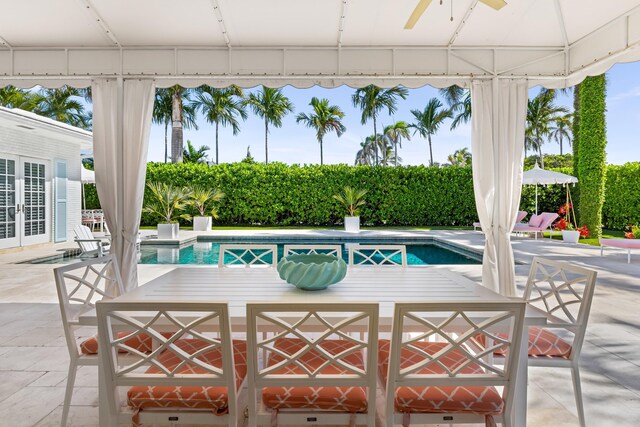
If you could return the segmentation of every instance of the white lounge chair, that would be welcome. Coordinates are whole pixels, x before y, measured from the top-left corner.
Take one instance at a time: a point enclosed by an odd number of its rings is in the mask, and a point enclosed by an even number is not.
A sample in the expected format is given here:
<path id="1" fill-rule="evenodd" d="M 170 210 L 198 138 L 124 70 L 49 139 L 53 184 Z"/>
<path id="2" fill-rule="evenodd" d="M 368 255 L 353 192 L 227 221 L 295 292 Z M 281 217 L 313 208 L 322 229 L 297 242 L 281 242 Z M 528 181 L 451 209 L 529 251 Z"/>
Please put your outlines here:
<path id="1" fill-rule="evenodd" d="M 89 228 L 90 227 L 80 224 L 74 228 L 75 240 L 81 251 L 80 257 L 96 256 L 100 257 L 109 252 L 110 242 L 95 237 Z"/>

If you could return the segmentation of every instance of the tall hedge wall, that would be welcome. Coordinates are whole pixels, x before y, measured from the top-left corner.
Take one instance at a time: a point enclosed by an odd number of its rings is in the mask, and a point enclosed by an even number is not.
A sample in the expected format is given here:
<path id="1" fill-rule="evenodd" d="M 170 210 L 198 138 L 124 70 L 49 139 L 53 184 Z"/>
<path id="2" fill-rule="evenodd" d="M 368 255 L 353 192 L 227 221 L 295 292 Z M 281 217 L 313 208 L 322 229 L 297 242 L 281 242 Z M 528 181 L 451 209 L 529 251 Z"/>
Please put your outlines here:
<path id="1" fill-rule="evenodd" d="M 149 163 L 147 170 L 147 181 L 164 181 L 179 185 L 206 185 L 220 188 L 226 195 L 219 207 L 220 217 L 216 223 L 229 224 L 297 225 L 325 225 L 342 223 L 345 212 L 343 207 L 331 197 L 347 185 L 367 189 L 366 204 L 361 210 L 361 221 L 367 225 L 467 225 L 476 219 L 471 168 L 431 168 L 422 166 L 397 168 L 337 165 L 288 166 L 280 163 L 262 164 L 233 163 L 210 166 L 199 164 L 173 164 Z M 143 224 L 151 224 L 150 219 L 143 216 Z"/>
<path id="2" fill-rule="evenodd" d="M 597 238 L 601 237 L 602 217 L 602 212 L 604 200 L 606 161 L 606 79 L 604 75 L 588 77 L 581 83 L 580 92 L 580 118 L 578 168 L 578 175 L 581 185 L 579 207 L 580 224 L 587 226 L 592 236 Z"/>
<path id="3" fill-rule="evenodd" d="M 242 163 L 213 166 L 194 164 L 175 164 L 149 163 L 147 171 L 147 181 L 159 180 L 187 186 L 197 184 L 221 188 L 227 195 L 220 205 L 220 217 L 215 224 L 314 225 L 340 224 L 344 214 L 342 207 L 330 196 L 346 185 L 368 187 L 367 204 L 361 211 L 363 223 L 374 225 L 469 225 L 477 219 L 474 201 L 471 168 L 400 167 L 396 168 L 336 165 L 314 166 L 288 166 L 276 163 L 267 165 Z M 604 228 L 621 229 L 628 223 L 640 223 L 640 163 L 631 163 L 621 166 L 608 166 L 606 196 L 603 212 Z M 563 186 L 539 186 L 538 191 L 539 211 L 556 211 L 564 201 L 565 194 Z M 530 213 L 535 212 L 535 191 L 533 186 L 524 186 L 520 208 Z M 85 185 L 87 208 L 100 208 L 94 185 Z M 154 225 L 150 218 L 143 216 L 143 225 Z M 560 172 L 571 173 L 570 168 L 559 168 Z M 572 186 L 572 193 L 578 189 Z"/>

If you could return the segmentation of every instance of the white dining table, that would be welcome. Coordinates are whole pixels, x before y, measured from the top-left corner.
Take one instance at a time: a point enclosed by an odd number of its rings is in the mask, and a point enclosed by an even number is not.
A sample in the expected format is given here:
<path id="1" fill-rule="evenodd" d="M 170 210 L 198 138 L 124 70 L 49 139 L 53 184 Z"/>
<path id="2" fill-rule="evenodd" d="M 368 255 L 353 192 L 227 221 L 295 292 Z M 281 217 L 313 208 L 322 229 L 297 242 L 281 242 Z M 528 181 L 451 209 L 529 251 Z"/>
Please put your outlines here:
<path id="1" fill-rule="evenodd" d="M 438 266 L 412 267 L 366 267 L 349 268 L 346 276 L 341 282 L 321 291 L 303 291 L 281 280 L 275 268 L 228 268 L 206 267 L 179 267 L 117 298 L 116 301 L 165 301 L 198 302 L 211 301 L 228 303 L 232 331 L 245 331 L 245 316 L 246 304 L 252 302 L 285 302 L 290 303 L 315 301 L 321 303 L 362 302 L 379 302 L 379 321 L 381 329 L 390 329 L 393 316 L 394 302 L 436 302 L 441 301 L 480 302 L 506 301 L 510 299 L 499 294 L 443 267 Z M 526 426 L 527 392 L 527 339 L 523 339 L 518 374 L 516 378 L 516 398 L 514 402 L 515 426 Z M 544 312 L 528 306 L 525 317 L 525 326 L 544 326 L 548 322 Z M 99 381 L 100 425 L 108 425 L 105 394 L 103 380 Z M 96 310 L 91 310 L 80 316 L 79 321 L 80 325 L 97 326 Z M 100 366 L 100 377 L 104 374 Z"/>

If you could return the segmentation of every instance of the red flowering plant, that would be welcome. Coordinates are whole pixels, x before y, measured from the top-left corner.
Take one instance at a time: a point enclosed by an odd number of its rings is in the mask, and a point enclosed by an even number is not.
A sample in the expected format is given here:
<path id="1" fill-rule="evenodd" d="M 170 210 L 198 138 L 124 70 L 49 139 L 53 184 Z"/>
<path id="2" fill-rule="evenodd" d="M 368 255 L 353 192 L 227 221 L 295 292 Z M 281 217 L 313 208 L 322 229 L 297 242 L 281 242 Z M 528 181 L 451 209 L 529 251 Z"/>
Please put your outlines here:
<path id="1" fill-rule="evenodd" d="M 585 238 L 591 236 L 587 226 L 578 227 L 576 228 L 571 220 L 571 218 L 573 207 L 570 203 L 567 202 L 560 206 L 558 210 L 558 214 L 560 215 L 560 219 L 558 219 L 554 225 L 555 230 L 563 231 L 561 230 L 573 231 L 575 230 L 580 232 L 580 237 Z M 573 213 L 574 220 L 575 222 L 575 213 Z"/>
<path id="2" fill-rule="evenodd" d="M 625 226 L 624 232 L 625 238 L 630 239 L 640 239 L 640 224 L 629 224 L 626 228 Z"/>

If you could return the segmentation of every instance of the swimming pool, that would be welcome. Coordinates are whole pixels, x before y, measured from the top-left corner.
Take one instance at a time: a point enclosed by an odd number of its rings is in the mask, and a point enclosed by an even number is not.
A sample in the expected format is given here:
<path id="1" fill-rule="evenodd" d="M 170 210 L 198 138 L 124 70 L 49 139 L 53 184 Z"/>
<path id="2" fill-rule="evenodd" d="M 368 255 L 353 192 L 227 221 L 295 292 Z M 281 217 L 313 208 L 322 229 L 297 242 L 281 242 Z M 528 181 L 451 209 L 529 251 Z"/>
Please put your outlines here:
<path id="1" fill-rule="evenodd" d="M 199 241 L 195 243 L 179 247 L 142 245 L 139 264 L 171 264 L 218 265 L 220 242 L 212 241 Z M 426 241 L 414 242 L 385 240 L 384 243 L 377 241 L 378 244 L 405 244 L 407 252 L 407 261 L 409 265 L 458 264 L 481 264 L 481 255 L 436 241 Z M 349 244 L 365 243 L 372 244 L 372 242 L 351 242 L 322 240 L 324 241 L 295 241 L 277 242 L 279 260 L 283 255 L 285 244 L 300 244 L 319 245 L 326 244 L 341 245 L 343 259 L 347 261 Z M 223 243 L 241 243 L 270 244 L 277 243 L 272 241 L 235 241 Z"/>

